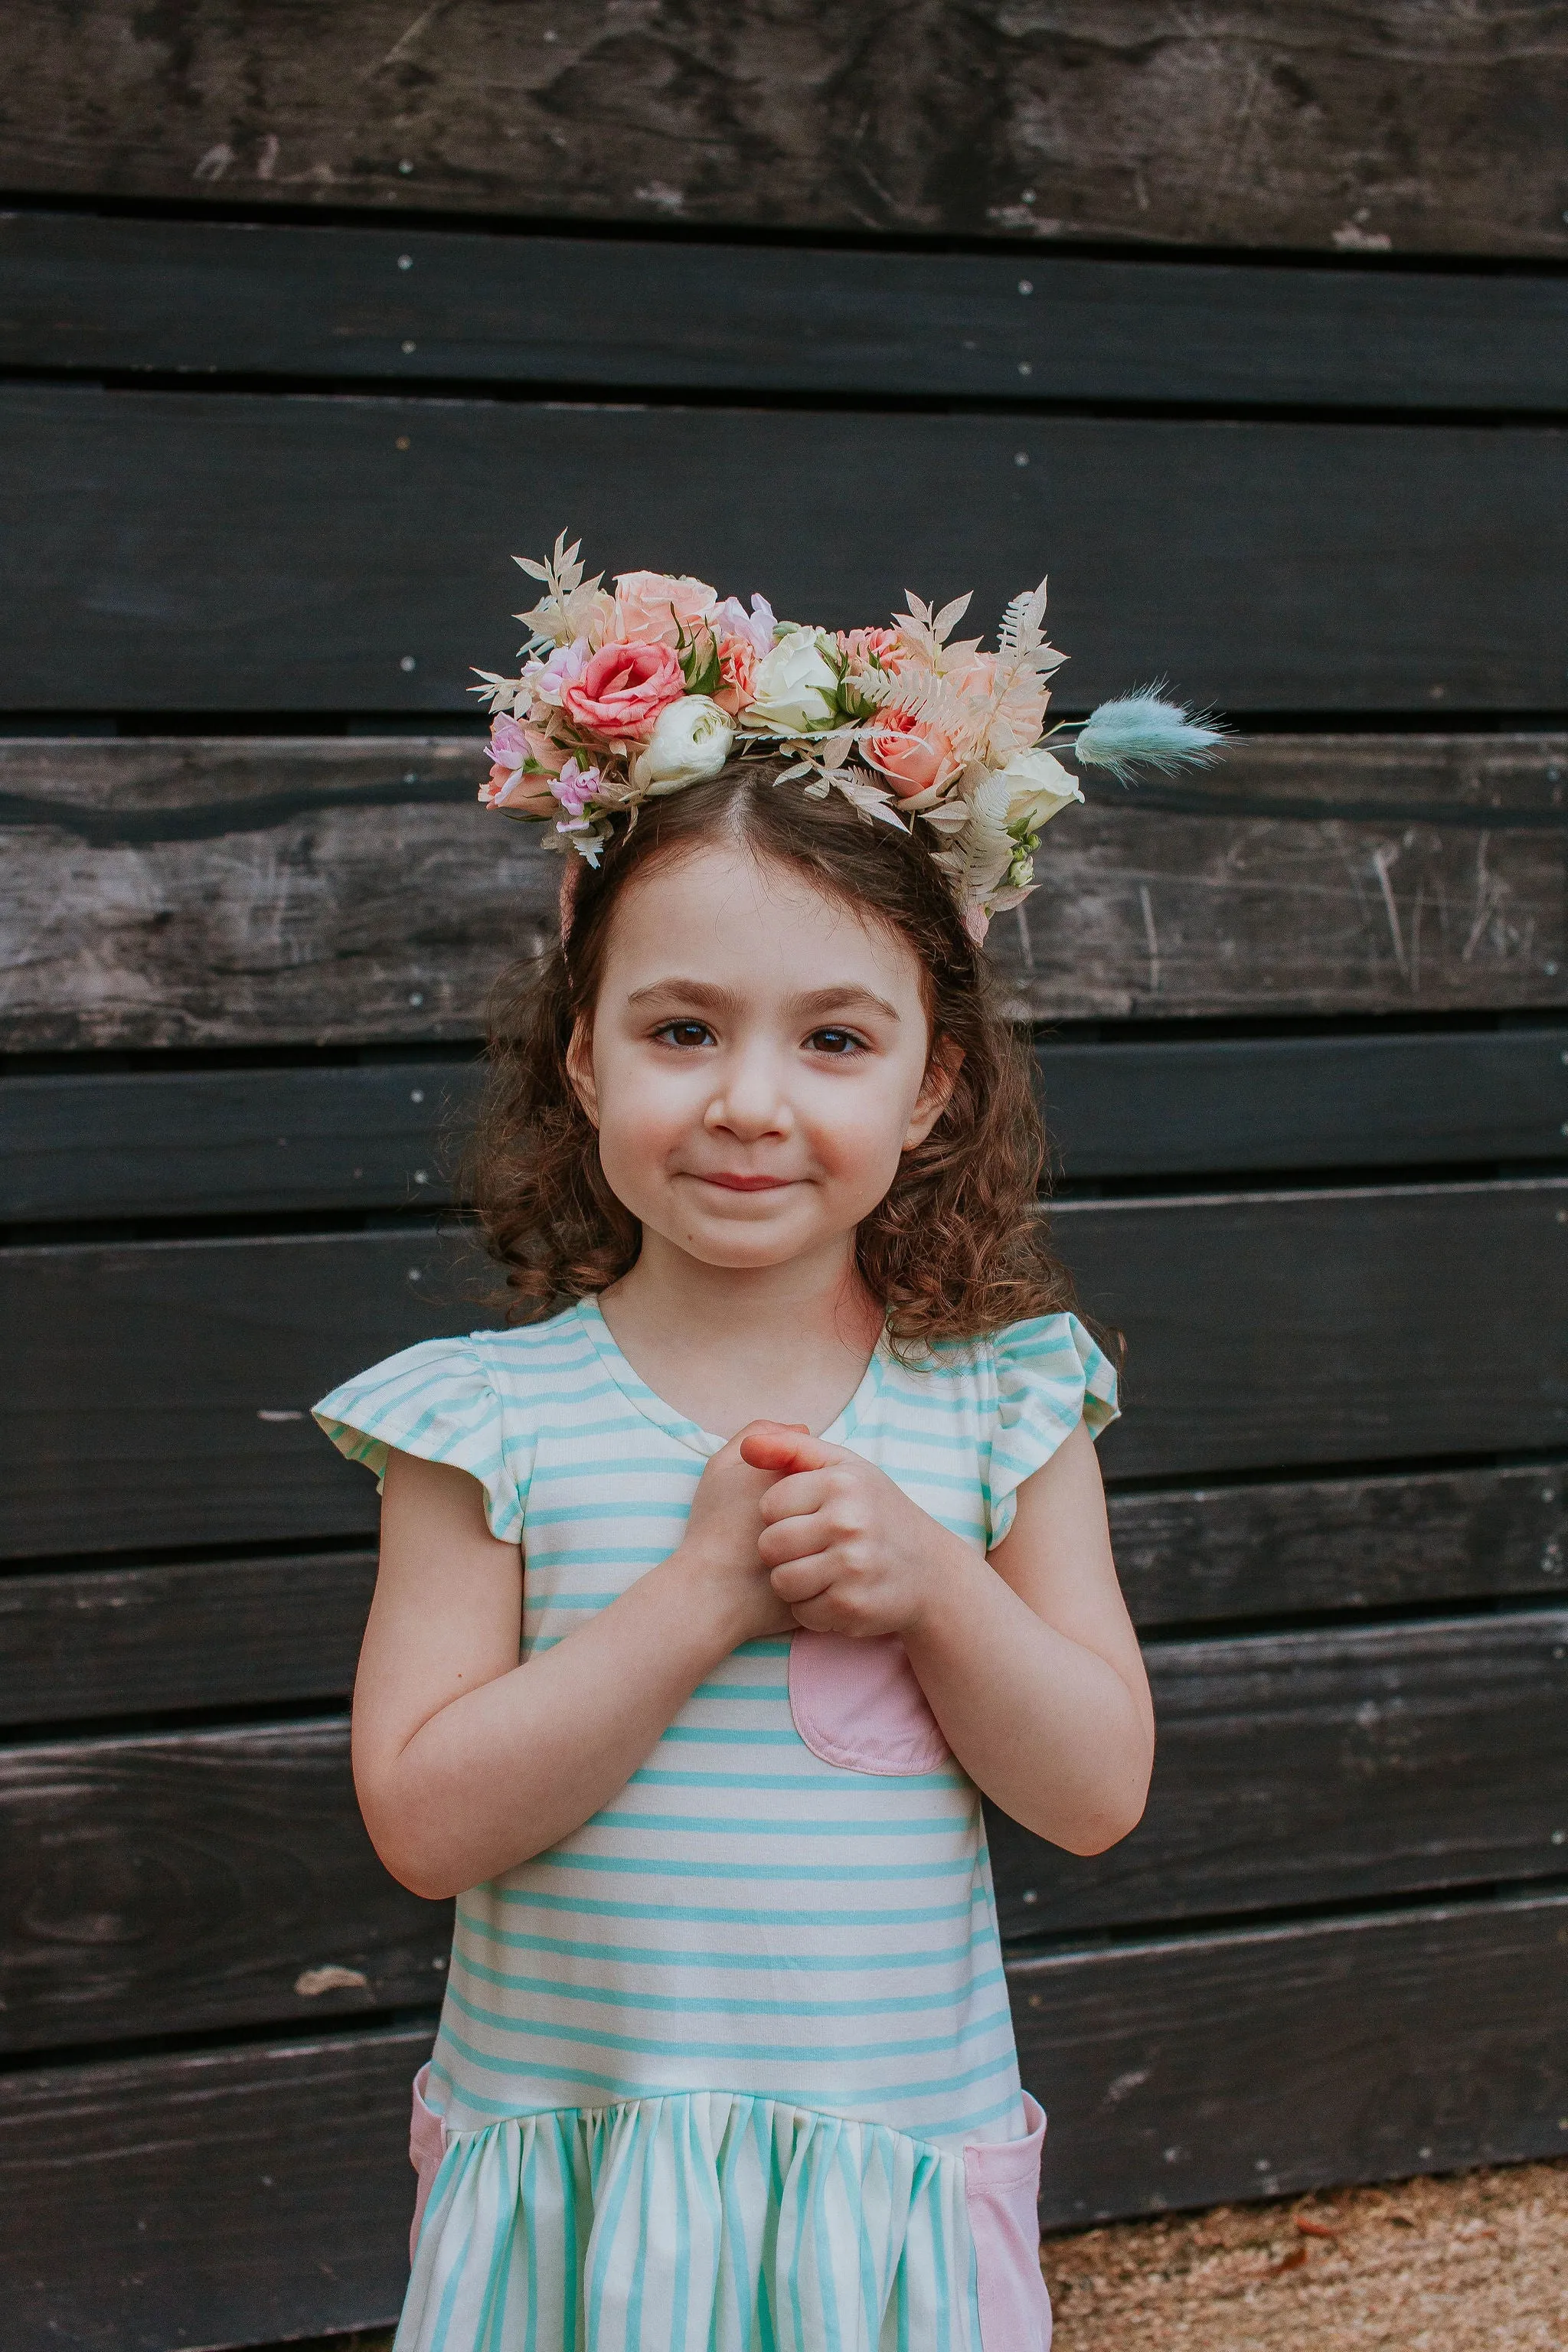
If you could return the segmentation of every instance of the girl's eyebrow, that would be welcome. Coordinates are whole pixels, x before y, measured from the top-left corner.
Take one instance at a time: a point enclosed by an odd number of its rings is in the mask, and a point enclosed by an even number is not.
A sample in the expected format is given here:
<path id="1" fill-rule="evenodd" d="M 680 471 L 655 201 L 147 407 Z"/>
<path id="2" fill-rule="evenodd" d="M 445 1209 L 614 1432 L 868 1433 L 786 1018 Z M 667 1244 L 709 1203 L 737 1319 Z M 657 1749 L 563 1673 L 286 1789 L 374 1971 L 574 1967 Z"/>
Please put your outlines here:
<path id="1" fill-rule="evenodd" d="M 873 1010 L 896 1024 L 900 1018 L 896 1007 L 859 983 L 848 982 L 828 985 L 789 999 L 787 1010 L 797 1017 L 857 1010 Z M 627 996 L 627 1006 L 638 1006 L 651 1000 L 676 998 L 686 1003 L 720 1013 L 732 1013 L 742 1002 L 735 992 L 714 983 L 674 974 L 646 985 Z"/>

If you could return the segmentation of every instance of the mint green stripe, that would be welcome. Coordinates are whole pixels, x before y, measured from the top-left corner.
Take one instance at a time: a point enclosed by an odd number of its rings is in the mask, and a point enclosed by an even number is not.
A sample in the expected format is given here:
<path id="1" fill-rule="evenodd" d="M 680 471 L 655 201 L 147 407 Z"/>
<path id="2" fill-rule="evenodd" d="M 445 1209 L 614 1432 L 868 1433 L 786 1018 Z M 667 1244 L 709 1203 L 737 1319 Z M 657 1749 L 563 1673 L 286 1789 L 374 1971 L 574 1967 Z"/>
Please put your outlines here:
<path id="1" fill-rule="evenodd" d="M 458 1908 L 456 1926 L 491 1946 L 630 1966 L 682 1967 L 766 1972 L 873 1972 L 953 1965 L 991 1942 L 988 1926 L 976 1929 L 966 1940 L 925 1950 L 889 1952 L 881 1948 L 862 1953 L 826 1955 L 804 1951 L 798 1954 L 742 1953 L 673 1948 L 669 1947 L 596 1942 L 491 1927 Z M 795 1915 L 804 1922 L 820 1924 L 819 1914 Z M 952 1906 L 947 1910 L 961 1914 L 971 1906 Z M 746 1915 L 747 1924 L 752 1924 L 756 1915 Z"/>
<path id="2" fill-rule="evenodd" d="M 924 1993 L 848 2001 L 768 2000 L 639 1992 L 618 1987 L 593 1987 L 531 1972 L 499 1969 L 455 1952 L 454 1964 L 464 1975 L 501 1990 L 515 1990 L 592 2005 L 669 2015 L 851 2018 L 867 2016 L 917 2013 L 953 2004 L 954 1993 L 945 1986 Z M 1004 1971 L 998 1967 L 972 1977 L 964 1990 L 973 1992 L 1005 1982 Z M 465 2012 L 510 2031 L 514 2020 L 503 2013 L 475 2009 Z"/>
<path id="3" fill-rule="evenodd" d="M 710 2043 L 615 2034 L 579 2025 L 568 2025 L 484 2010 L 449 1985 L 446 2003 L 472 2021 L 502 2033 L 663 2059 L 826 2064 L 842 2074 L 848 2068 L 882 2060 L 955 2051 L 1011 2019 L 1009 2008 L 965 2022 L 942 2034 L 876 2043 L 838 2045 L 746 2042 L 727 2039 Z"/>
<path id="4" fill-rule="evenodd" d="M 692 1906 L 622 1902 L 531 1889 L 494 1888 L 495 1896 L 504 1906 L 604 1917 L 649 1919 L 702 1925 L 716 1924 L 760 1927 L 819 1927 L 825 1924 L 821 1908 L 800 1910 L 760 1909 L 752 1906 Z M 984 1886 L 977 1886 L 971 1895 L 952 1903 L 911 1907 L 836 1912 L 826 1924 L 834 1927 L 888 1927 L 927 1924 L 962 1917 L 987 1908 Z"/>
<path id="5" fill-rule="evenodd" d="M 900 1864 L 864 1863 L 828 1865 L 657 1860 L 562 1853 L 557 1848 L 536 1857 L 531 1867 L 551 1866 L 563 1869 L 635 1875 L 799 1883 L 879 1882 L 913 1880 L 973 1874 L 975 1857 L 968 1853 L 951 1859 Z"/>
<path id="6" fill-rule="evenodd" d="M 905 1836 L 964 1834 L 969 1821 L 944 1816 L 921 1816 L 907 1821 L 877 1820 L 858 1823 L 807 1821 L 782 1822 L 765 1818 L 648 1813 L 605 1809 L 594 1816 L 584 1829 L 654 1831 L 721 1836 Z M 855 1784 L 846 1784 L 860 1793 Z"/>
<path id="7" fill-rule="evenodd" d="M 789 1774 L 748 1774 L 637 1769 L 627 1784 L 663 1788 L 697 1788 L 788 1791 L 813 1798 L 846 1798 L 863 1805 L 874 1795 L 896 1801 L 904 1790 L 958 1790 L 961 1786 L 954 1774 L 931 1773 L 903 1776 L 874 1776 L 880 1783 L 873 1790 L 866 1789 L 859 1779 L 827 1779 L 809 1767 Z M 836 1828 L 837 1824 L 805 1821 L 793 1826 L 814 1831 Z M 968 1828 L 971 1809 L 966 1803 L 963 1816 L 948 1822 L 946 1826 Z M 799 1743 L 795 1734 L 775 1735 L 772 1744 Z M 745 1734 L 738 1737 L 747 1744 L 764 1745 L 767 1734 L 748 1741 Z M 867 1822 L 868 1831 L 888 1825 L 880 1822 Z M 776 1824 L 781 1832 L 788 1831 L 791 1824 Z"/>

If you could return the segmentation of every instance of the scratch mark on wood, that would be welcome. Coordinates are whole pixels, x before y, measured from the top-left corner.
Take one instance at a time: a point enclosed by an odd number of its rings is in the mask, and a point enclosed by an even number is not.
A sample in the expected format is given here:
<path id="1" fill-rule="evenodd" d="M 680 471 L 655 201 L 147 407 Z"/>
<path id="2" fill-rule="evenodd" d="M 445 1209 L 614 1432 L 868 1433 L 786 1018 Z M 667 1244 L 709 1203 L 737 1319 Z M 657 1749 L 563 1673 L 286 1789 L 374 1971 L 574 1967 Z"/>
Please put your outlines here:
<path id="1" fill-rule="evenodd" d="M 1139 884 L 1139 894 L 1149 955 L 1149 986 L 1152 994 L 1159 992 L 1161 973 L 1160 947 L 1150 890 L 1146 884 Z"/>
<path id="2" fill-rule="evenodd" d="M 1397 906 L 1389 878 L 1389 870 L 1401 855 L 1396 845 L 1383 845 L 1372 854 L 1372 863 L 1377 877 L 1385 910 L 1396 962 L 1401 972 L 1407 975 L 1409 967 Z"/>

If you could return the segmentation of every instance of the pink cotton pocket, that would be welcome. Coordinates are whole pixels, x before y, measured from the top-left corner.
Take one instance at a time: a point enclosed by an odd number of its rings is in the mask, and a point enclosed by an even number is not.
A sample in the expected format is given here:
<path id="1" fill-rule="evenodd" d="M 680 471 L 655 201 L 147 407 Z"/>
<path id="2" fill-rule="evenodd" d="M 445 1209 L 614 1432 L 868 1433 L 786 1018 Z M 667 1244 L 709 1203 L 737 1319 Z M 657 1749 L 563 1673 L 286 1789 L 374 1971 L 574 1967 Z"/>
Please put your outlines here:
<path id="1" fill-rule="evenodd" d="M 420 2069 L 414 2081 L 410 2136 L 410 2159 L 418 2179 L 409 2243 L 411 2266 L 414 2262 L 422 2221 L 431 2189 L 446 2154 L 446 2133 L 442 2116 L 427 2105 L 424 2095 L 430 2069 L 427 2063 Z"/>
<path id="2" fill-rule="evenodd" d="M 819 1759 L 843 1769 L 886 1776 L 915 1775 L 939 1769 L 952 1755 L 911 1668 L 901 1640 L 896 1635 L 858 1640 L 801 1629 L 792 1638 L 787 1675 L 792 1718 L 802 1740 Z"/>
<path id="3" fill-rule="evenodd" d="M 1049 2352 L 1053 2326 L 1049 2296 L 1041 2270 L 1037 2201 L 1046 2116 L 1026 2092 L 1022 2099 L 1030 2135 L 1019 2141 L 966 2146 L 963 2150 L 967 2205 L 975 2255 L 982 2352 Z"/>

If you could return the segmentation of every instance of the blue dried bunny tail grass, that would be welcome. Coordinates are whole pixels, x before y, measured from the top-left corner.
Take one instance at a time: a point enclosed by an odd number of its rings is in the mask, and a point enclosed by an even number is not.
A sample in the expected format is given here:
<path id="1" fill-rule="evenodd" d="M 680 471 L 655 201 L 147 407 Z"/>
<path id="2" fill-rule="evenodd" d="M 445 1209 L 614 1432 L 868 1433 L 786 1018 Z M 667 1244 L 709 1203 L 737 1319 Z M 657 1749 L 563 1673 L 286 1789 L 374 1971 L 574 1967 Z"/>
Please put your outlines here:
<path id="1" fill-rule="evenodd" d="M 1080 764 L 1104 769 L 1122 782 L 1130 782 L 1140 767 L 1168 774 L 1184 766 L 1205 765 L 1215 757 L 1227 731 L 1206 712 L 1195 713 L 1162 698 L 1163 682 L 1102 704 L 1082 723 L 1070 748 Z"/>

